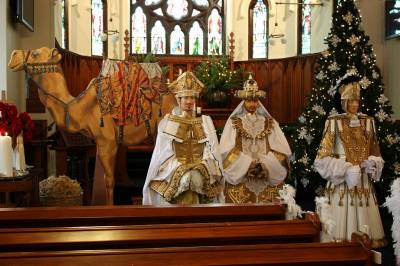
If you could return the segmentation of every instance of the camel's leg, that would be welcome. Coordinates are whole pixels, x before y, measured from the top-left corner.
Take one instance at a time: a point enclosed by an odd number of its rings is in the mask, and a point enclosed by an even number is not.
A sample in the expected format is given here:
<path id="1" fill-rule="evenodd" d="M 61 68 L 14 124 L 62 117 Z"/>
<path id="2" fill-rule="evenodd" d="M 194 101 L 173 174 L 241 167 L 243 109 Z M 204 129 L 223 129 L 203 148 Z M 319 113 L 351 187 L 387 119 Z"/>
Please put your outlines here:
<path id="1" fill-rule="evenodd" d="M 101 145 L 98 146 L 99 150 L 99 158 L 102 163 L 104 170 L 105 174 L 104 179 L 105 177 L 106 193 L 106 205 L 113 205 L 113 191 L 115 182 L 114 177 L 114 173 L 117 151 L 117 145 L 113 143 L 112 144 L 108 143 L 107 144 Z"/>

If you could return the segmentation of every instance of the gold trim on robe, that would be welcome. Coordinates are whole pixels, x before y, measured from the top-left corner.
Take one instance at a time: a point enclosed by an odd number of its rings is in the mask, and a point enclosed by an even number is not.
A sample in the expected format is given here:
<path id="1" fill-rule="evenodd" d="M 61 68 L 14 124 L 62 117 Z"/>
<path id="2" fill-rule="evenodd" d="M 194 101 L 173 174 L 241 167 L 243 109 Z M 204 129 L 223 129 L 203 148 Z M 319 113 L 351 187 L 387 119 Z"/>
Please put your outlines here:
<path id="1" fill-rule="evenodd" d="M 266 186 L 257 194 L 249 189 L 246 184 L 251 178 L 254 182 L 254 177 L 245 176 L 245 181 L 239 184 L 235 185 L 228 183 L 225 184 L 224 194 L 225 194 L 225 203 L 234 203 L 238 204 L 243 203 L 272 203 L 279 195 L 278 191 L 282 188 L 283 184 L 274 187 L 266 184 L 266 179 L 264 184 L 260 179 L 260 185 L 264 185 Z M 239 117 L 232 117 L 232 124 L 237 133 L 234 147 L 228 154 L 223 163 L 224 170 L 227 168 L 238 159 L 239 155 L 243 150 L 242 145 L 242 138 L 253 139 L 253 136 L 246 131 L 243 126 L 242 121 Z M 274 127 L 274 123 L 272 118 L 266 116 L 265 121 L 264 129 L 254 137 L 257 139 L 265 139 L 266 147 L 266 154 L 271 150 L 277 159 L 285 168 L 289 170 L 289 159 L 285 154 L 272 150 L 271 149 L 269 144 L 268 137 L 271 133 Z"/>
<path id="2" fill-rule="evenodd" d="M 174 115 L 170 115 L 168 118 L 167 124 L 164 130 L 165 133 L 174 137 L 175 138 L 172 143 L 177 161 L 181 164 L 175 171 L 169 181 L 165 181 L 154 180 L 150 182 L 151 189 L 160 194 L 167 202 L 173 202 L 175 198 L 180 195 L 176 195 L 179 188 L 182 177 L 190 171 L 198 171 L 203 178 L 201 191 L 205 193 L 201 197 L 211 200 L 216 197 L 219 192 L 219 184 L 217 181 L 210 185 L 210 175 L 206 167 L 202 162 L 205 145 L 204 140 L 207 138 L 202 125 L 202 118 L 194 117 L 182 117 Z M 186 191 L 182 191 L 181 195 Z"/>

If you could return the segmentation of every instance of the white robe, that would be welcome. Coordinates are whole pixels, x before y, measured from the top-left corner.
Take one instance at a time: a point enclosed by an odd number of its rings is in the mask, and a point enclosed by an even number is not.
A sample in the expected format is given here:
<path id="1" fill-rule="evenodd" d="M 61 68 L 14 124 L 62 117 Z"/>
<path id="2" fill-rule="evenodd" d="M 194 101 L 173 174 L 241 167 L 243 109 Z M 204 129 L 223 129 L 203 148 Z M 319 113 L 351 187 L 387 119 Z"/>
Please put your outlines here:
<path id="1" fill-rule="evenodd" d="M 175 171 L 181 164 L 176 158 L 173 146 L 174 137 L 163 132 L 167 124 L 169 114 L 160 121 L 158 128 L 158 133 L 156 142 L 143 190 L 143 205 L 166 205 L 170 204 L 161 195 L 150 188 L 150 182 L 154 180 L 165 181 L 169 182 Z M 210 176 L 210 183 L 219 182 L 223 185 L 223 181 L 221 169 L 222 166 L 221 161 L 216 133 L 212 120 L 209 116 L 202 115 L 202 123 L 206 138 L 204 141 L 205 145 L 202 162 L 206 167 Z M 222 191 L 215 200 L 215 203 L 224 203 L 224 196 Z M 181 190 L 186 185 L 181 183 Z M 185 180 L 185 175 L 181 178 Z"/>
<path id="2" fill-rule="evenodd" d="M 360 165 L 354 165 L 346 161 L 346 156 L 343 142 L 339 133 L 343 125 L 341 120 L 333 118 L 327 120 L 325 127 L 324 136 L 328 131 L 335 135 L 331 153 L 337 156 L 327 156 L 315 159 L 314 166 L 321 176 L 328 181 L 326 196 L 329 201 L 328 208 L 325 212 L 330 214 L 332 218 L 329 222 L 334 226 L 331 235 L 327 231 L 328 224 L 322 223 L 325 217 L 321 217 L 322 227 L 321 241 L 325 242 L 351 240 L 351 234 L 355 231 L 359 230 L 369 234 L 372 241 L 372 246 L 377 248 L 384 245 L 384 233 L 374 189 L 372 184 L 371 179 L 378 180 L 380 179 L 384 163 L 382 158 L 370 155 L 367 160 L 375 163 L 376 170 L 368 176 L 365 170 L 360 168 Z M 367 119 L 366 128 L 375 135 L 375 127 L 372 119 Z M 364 189 L 364 196 L 351 195 L 348 189 Z"/>
<path id="3" fill-rule="evenodd" d="M 224 175 L 226 182 L 235 185 L 242 183 L 244 181 L 247 172 L 252 161 L 257 159 L 268 169 L 269 175 L 268 181 L 271 186 L 275 186 L 281 183 L 287 175 L 287 169 L 283 167 L 272 151 L 276 151 L 285 155 L 288 157 L 291 155 L 291 150 L 285 137 L 277 122 L 273 119 L 273 128 L 271 132 L 267 137 L 271 150 L 267 152 L 257 154 L 257 158 L 252 158 L 255 156 L 242 149 L 242 150 L 236 160 L 231 163 L 228 167 L 224 169 Z M 220 148 L 222 159 L 223 160 L 227 157 L 229 153 L 235 146 L 237 132 L 233 125 L 231 117 L 236 115 L 238 112 L 238 117 L 242 117 L 247 114 L 243 110 L 243 101 L 232 114 L 226 123 L 220 141 Z M 270 116 L 269 115 L 263 106 L 256 114 L 260 118 L 260 131 L 264 130 L 265 118 Z M 260 145 L 266 145 L 264 140 Z"/>

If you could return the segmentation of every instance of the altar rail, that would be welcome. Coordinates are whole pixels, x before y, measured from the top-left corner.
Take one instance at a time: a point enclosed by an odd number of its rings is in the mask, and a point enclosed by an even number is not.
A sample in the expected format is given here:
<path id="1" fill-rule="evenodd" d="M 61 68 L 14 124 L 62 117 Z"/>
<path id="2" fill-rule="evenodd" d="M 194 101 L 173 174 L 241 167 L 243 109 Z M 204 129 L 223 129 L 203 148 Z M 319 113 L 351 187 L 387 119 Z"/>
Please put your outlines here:
<path id="1" fill-rule="evenodd" d="M 310 92 L 313 85 L 314 75 L 314 67 L 320 54 L 312 54 L 308 55 L 279 59 L 238 61 L 233 64 L 235 68 L 240 66 L 246 70 L 254 73 L 260 89 L 267 91 L 267 97 L 263 102 L 268 110 L 277 121 L 281 123 L 287 123 L 296 121 L 306 103 L 306 97 Z M 82 56 L 66 50 L 61 50 L 63 57 L 62 64 L 68 87 L 72 95 L 76 96 L 86 88 L 92 78 L 95 78 L 99 73 L 102 63 L 102 57 L 94 56 Z M 168 76 L 171 81 L 178 76 L 179 71 L 193 70 L 202 60 L 206 60 L 208 57 L 192 56 L 158 56 L 161 64 L 169 67 L 169 72 Z M 239 101 L 232 99 L 226 108 L 233 109 Z"/>
<path id="2" fill-rule="evenodd" d="M 214 204 L 212 205 L 177 205 L 160 207 L 148 206 L 89 206 L 85 207 L 41 208 L 0 208 L 0 228 L 30 228 L 71 226 L 99 226 L 106 225 L 110 226 L 121 225 L 131 225 L 173 223 L 178 224 L 191 223 L 255 221 L 265 221 L 280 220 L 284 219 L 286 207 L 279 205 L 264 205 L 250 204 L 244 205 L 222 204 Z"/>

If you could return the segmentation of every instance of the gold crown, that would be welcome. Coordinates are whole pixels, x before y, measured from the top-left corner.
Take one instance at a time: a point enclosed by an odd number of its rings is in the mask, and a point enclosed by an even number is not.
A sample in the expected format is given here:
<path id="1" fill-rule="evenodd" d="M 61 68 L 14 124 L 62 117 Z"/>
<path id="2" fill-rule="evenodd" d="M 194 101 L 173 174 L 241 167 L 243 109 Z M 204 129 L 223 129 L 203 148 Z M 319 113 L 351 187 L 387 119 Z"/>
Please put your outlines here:
<path id="1" fill-rule="evenodd" d="M 266 97 L 266 92 L 264 91 L 259 90 L 257 82 L 253 79 L 252 75 L 250 73 L 248 80 L 246 80 L 243 86 L 243 90 L 238 90 L 235 92 L 235 96 L 238 98 L 243 99 L 261 99 Z"/>
<path id="2" fill-rule="evenodd" d="M 359 100 L 360 98 L 360 86 L 358 82 L 354 82 L 344 85 L 342 85 L 339 89 L 339 91 L 341 95 L 341 100 Z"/>
<path id="3" fill-rule="evenodd" d="M 180 97 L 189 96 L 199 97 L 199 95 L 204 87 L 204 84 L 199 80 L 197 78 L 192 72 L 188 71 L 182 74 L 174 81 L 170 84 L 169 83 L 168 87 L 172 93 L 174 93 L 176 97 Z"/>

